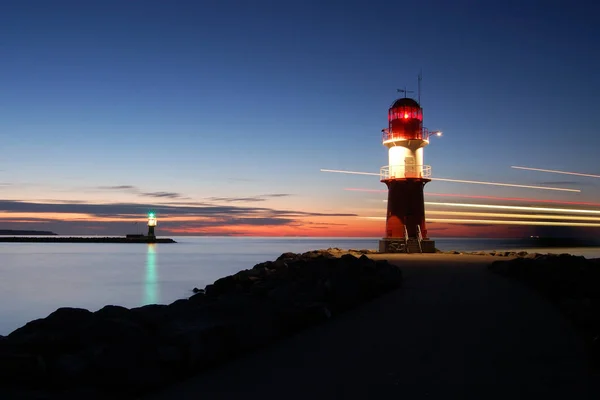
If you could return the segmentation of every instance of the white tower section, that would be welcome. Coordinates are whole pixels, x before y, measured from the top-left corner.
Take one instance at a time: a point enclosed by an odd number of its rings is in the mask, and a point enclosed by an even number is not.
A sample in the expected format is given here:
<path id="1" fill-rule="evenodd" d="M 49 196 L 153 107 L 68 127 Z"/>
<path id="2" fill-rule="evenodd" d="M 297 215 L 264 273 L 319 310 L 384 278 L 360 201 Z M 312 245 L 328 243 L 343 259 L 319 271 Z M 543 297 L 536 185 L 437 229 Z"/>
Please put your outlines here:
<path id="1" fill-rule="evenodd" d="M 423 148 L 429 144 L 429 141 L 425 139 L 392 139 L 384 140 L 383 144 L 388 148 L 389 161 L 387 170 L 389 173 L 385 179 L 396 178 L 396 179 L 409 178 L 427 178 L 431 176 L 431 167 L 424 165 L 423 152 Z"/>

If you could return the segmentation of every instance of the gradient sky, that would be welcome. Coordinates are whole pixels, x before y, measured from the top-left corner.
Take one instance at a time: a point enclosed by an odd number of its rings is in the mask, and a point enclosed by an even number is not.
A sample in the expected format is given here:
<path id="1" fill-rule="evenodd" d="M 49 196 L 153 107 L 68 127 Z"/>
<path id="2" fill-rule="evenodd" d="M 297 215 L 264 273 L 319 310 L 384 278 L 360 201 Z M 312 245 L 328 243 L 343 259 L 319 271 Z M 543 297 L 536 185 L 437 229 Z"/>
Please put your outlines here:
<path id="1" fill-rule="evenodd" d="M 374 172 L 387 163 L 387 150 L 381 145 L 381 129 L 387 125 L 387 108 L 398 97 L 397 88 L 417 89 L 417 73 L 423 71 L 422 100 L 425 127 L 445 131 L 425 149 L 425 163 L 432 165 L 434 177 L 491 181 L 582 189 L 581 194 L 432 181 L 425 193 L 480 195 L 587 202 L 600 201 L 599 179 L 510 169 L 514 165 L 600 174 L 600 106 L 599 5 L 589 1 L 260 1 L 73 1 L 17 0 L 2 2 L 0 15 L 0 229 L 49 229 L 61 234 L 121 234 L 137 230 L 148 208 L 158 210 L 159 234 L 225 234 L 329 236 L 382 236 L 385 221 L 363 219 L 359 216 L 384 216 L 386 193 L 349 191 L 345 188 L 386 189 L 376 176 L 346 175 L 320 172 L 321 168 Z M 523 234 L 523 227 L 430 224 L 430 236 Z M 428 195 L 426 201 L 443 201 Z"/>

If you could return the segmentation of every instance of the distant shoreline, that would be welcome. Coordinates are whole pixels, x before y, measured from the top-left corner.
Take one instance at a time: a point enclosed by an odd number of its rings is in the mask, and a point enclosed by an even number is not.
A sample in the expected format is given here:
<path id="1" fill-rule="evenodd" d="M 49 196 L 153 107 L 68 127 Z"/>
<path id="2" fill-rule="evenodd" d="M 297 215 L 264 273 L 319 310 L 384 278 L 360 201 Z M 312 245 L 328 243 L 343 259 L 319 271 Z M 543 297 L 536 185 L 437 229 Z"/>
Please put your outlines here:
<path id="1" fill-rule="evenodd" d="M 17 237 L 0 237 L 0 242 L 5 242 L 16 243 L 20 242 L 39 243 L 178 243 L 170 238 L 151 238 L 146 236 L 129 238 L 125 237 L 21 237 L 15 236 Z"/>
<path id="2" fill-rule="evenodd" d="M 27 230 L 0 230 L 0 235 L 28 235 L 49 236 L 57 236 L 57 234 L 53 232 L 49 231 Z"/>

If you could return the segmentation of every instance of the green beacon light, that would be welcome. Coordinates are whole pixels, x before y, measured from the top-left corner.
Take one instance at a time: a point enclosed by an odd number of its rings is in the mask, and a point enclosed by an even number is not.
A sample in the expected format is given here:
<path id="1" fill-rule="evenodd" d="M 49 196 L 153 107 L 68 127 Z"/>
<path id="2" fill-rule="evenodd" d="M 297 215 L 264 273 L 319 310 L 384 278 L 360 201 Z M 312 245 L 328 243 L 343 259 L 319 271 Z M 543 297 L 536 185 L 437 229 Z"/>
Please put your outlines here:
<path id="1" fill-rule="evenodd" d="M 157 224 L 157 221 L 156 216 L 154 212 L 149 212 L 148 215 L 148 236 L 151 237 L 155 237 L 155 231 L 154 231 Z"/>

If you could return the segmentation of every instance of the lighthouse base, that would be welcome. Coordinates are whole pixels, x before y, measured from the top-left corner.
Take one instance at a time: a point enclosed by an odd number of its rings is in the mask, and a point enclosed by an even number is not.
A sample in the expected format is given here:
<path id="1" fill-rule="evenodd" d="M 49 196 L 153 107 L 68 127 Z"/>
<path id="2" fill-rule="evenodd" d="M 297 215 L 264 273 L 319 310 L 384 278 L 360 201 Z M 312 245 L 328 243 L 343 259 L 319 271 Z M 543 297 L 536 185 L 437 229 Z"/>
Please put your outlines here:
<path id="1" fill-rule="evenodd" d="M 379 253 L 436 253 L 435 245 L 435 241 L 427 239 L 420 242 L 420 247 L 417 239 L 410 239 L 407 241 L 403 238 L 384 238 L 379 241 Z"/>

